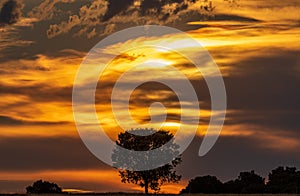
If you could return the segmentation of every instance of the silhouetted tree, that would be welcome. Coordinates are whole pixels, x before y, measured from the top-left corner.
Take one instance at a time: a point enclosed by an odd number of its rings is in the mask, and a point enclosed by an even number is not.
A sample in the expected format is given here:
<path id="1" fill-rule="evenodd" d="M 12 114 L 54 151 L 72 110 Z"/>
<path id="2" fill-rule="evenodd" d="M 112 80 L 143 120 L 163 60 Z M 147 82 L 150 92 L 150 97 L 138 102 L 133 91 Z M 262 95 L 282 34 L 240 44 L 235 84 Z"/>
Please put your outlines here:
<path id="1" fill-rule="evenodd" d="M 224 182 L 223 188 L 225 193 L 262 193 L 264 192 L 265 184 L 265 179 L 258 175 L 253 171 L 249 172 L 240 172 L 240 174 L 237 179 L 229 181 L 225 183 Z"/>
<path id="2" fill-rule="evenodd" d="M 204 193 L 208 194 L 223 193 L 263 193 L 265 185 L 264 180 L 264 178 L 263 178 L 258 175 L 253 171 L 249 172 L 241 172 L 238 178 L 234 180 L 231 180 L 223 184 L 223 183 L 214 176 L 209 176 L 195 177 L 197 178 L 191 180 L 186 188 L 182 190 L 182 193 Z"/>
<path id="3" fill-rule="evenodd" d="M 265 179 L 258 175 L 252 170 L 251 172 L 241 172 L 238 178 L 238 180 L 241 186 L 241 193 L 261 193 L 264 191 L 265 185 Z"/>
<path id="4" fill-rule="evenodd" d="M 295 167 L 285 167 L 287 168 L 282 167 L 278 167 L 270 172 L 269 175 L 269 180 L 266 187 L 266 192 L 271 193 L 297 193 L 300 189 L 299 171 L 297 172 Z"/>
<path id="5" fill-rule="evenodd" d="M 296 194 L 299 194 L 300 190 L 300 171 L 297 171 L 296 178 L 297 183 Z"/>
<path id="6" fill-rule="evenodd" d="M 265 183 L 265 179 L 258 175 L 254 171 L 246 172 L 241 172 L 237 179 L 226 182 L 222 184 L 217 178 L 212 176 L 208 176 L 198 177 L 190 181 L 187 187 L 180 192 L 183 193 L 223 193 L 240 194 L 247 193 L 245 194 L 262 193 L 271 193 L 275 194 L 282 193 L 288 193 L 299 194 L 300 186 L 300 172 L 294 167 L 279 167 L 271 171 L 269 175 L 269 179 L 267 184 Z"/>
<path id="7" fill-rule="evenodd" d="M 62 193 L 62 190 L 57 184 L 48 182 L 46 181 L 39 180 L 35 182 L 34 182 L 32 186 L 30 186 L 26 187 L 26 192 L 29 193 L 34 194 L 51 193 Z"/>
<path id="8" fill-rule="evenodd" d="M 241 191 L 241 186 L 240 181 L 236 179 L 237 180 L 231 180 L 227 182 L 226 181 L 223 185 L 223 193 L 229 193 L 233 194 L 240 193 Z"/>
<path id="9" fill-rule="evenodd" d="M 207 176 L 197 177 L 189 181 L 189 183 L 187 187 L 180 192 L 183 193 L 204 193 L 208 194 L 215 193 L 222 193 L 222 185 L 223 185 L 221 181 L 216 178 L 218 177 L 208 175 Z"/>
<path id="10" fill-rule="evenodd" d="M 119 146 L 129 150 L 149 152 L 162 146 L 167 146 L 160 154 L 153 158 L 151 153 L 143 157 L 134 157 L 134 155 L 123 153 L 122 148 L 116 148 L 113 153 L 112 158 L 115 167 L 119 168 L 123 168 L 129 165 L 143 163 L 155 164 L 154 161 L 160 161 L 166 157 L 178 157 L 175 158 L 167 164 L 155 169 L 144 171 L 135 171 L 134 168 L 132 170 L 127 168 L 119 171 L 120 176 L 123 183 L 131 183 L 136 184 L 144 188 L 146 194 L 148 194 L 149 189 L 158 192 L 163 184 L 167 182 L 170 183 L 175 183 L 180 182 L 181 176 L 176 174 L 174 170 L 177 165 L 181 163 L 181 158 L 178 151 L 179 146 L 173 142 L 173 134 L 162 130 L 156 131 L 152 129 L 136 129 L 128 131 L 119 134 L 116 143 Z M 169 146 L 164 145 L 170 141 Z"/>

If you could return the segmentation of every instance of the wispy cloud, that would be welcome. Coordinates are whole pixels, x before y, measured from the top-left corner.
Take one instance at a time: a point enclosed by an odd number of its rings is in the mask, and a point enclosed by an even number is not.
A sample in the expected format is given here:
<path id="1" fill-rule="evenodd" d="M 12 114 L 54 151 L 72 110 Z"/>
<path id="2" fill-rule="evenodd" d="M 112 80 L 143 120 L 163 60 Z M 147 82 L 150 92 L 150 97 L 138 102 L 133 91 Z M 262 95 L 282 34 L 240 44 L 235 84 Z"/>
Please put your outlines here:
<path id="1" fill-rule="evenodd" d="M 5 54 L 4 51 L 13 50 L 10 48 L 18 47 L 22 47 L 29 46 L 35 42 L 31 40 L 28 40 L 20 39 L 19 29 L 23 27 L 30 27 L 34 21 L 35 20 L 27 19 L 23 19 L 12 25 L 7 25 L 1 26 L 0 24 L 0 50 L 1 54 L 0 55 L 0 59 L 5 58 Z"/>

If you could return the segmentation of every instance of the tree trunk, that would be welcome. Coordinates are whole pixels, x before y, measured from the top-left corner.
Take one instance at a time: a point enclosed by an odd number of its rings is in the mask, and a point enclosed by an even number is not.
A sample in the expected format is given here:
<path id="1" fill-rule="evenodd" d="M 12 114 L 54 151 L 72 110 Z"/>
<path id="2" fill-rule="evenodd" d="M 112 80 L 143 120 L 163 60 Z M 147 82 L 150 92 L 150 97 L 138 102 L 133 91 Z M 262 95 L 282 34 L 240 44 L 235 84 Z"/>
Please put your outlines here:
<path id="1" fill-rule="evenodd" d="M 145 193 L 147 196 L 148 192 L 148 179 L 147 176 L 144 180 L 145 186 Z"/>
<path id="2" fill-rule="evenodd" d="M 148 184 L 149 183 L 145 184 L 145 193 L 147 196 L 148 192 Z"/>

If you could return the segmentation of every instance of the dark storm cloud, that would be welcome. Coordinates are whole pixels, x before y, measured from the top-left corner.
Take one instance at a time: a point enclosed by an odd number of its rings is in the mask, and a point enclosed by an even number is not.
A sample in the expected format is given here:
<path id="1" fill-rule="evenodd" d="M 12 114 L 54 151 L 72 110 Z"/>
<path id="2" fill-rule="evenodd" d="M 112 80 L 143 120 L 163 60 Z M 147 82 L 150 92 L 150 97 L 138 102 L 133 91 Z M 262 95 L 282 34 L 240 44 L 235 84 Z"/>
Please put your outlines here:
<path id="1" fill-rule="evenodd" d="M 55 170 L 60 170 L 67 169 L 65 170 L 84 169 L 109 169 L 109 167 L 100 161 L 91 154 L 87 149 L 79 138 L 71 138 L 66 137 L 62 138 L 61 137 L 53 138 L 42 138 L 36 137 L 32 138 L 27 137 L 23 138 L 0 138 L 0 144 L 1 148 L 0 149 L 1 160 L 0 165 L 1 171 L 28 171 Z"/>
<path id="2" fill-rule="evenodd" d="M 8 1 L 4 3 L 0 11 L 0 24 L 12 24 L 18 22 L 18 21 L 22 14 L 22 10 L 24 6 L 21 0 L 8 0 Z"/>

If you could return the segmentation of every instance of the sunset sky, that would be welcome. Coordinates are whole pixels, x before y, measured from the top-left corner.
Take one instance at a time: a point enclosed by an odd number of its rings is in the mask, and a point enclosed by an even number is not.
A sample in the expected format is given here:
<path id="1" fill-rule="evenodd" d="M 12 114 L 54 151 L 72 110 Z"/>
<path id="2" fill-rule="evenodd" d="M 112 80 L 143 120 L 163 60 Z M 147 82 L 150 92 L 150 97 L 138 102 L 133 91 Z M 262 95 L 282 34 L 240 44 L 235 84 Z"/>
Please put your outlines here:
<path id="1" fill-rule="evenodd" d="M 201 116 L 197 134 L 192 143 L 182 156 L 183 162 L 176 169 L 183 178 L 179 184 L 169 184 L 162 187 L 162 193 L 177 193 L 187 185 L 189 179 L 201 175 L 216 175 L 223 181 L 235 178 L 240 171 L 254 170 L 266 178 L 269 171 L 280 165 L 300 167 L 300 93 L 299 89 L 300 79 L 300 0 L 225 0 L 212 0 L 212 6 L 216 8 L 211 12 L 199 8 L 210 4 L 204 1 L 194 0 L 144 1 L 130 0 L 17 0 L 23 6 L 15 7 L 14 11 L 23 14 L 15 24 L 7 24 L 0 19 L 0 177 L 0 193 L 24 192 L 26 186 L 39 179 L 55 182 L 65 189 L 103 192 L 124 191 L 140 191 L 139 186 L 122 184 L 117 170 L 98 160 L 85 146 L 79 136 L 74 121 L 72 109 L 72 89 L 77 71 L 88 52 L 101 40 L 117 31 L 140 25 L 163 25 L 176 28 L 187 33 L 207 49 L 218 66 L 222 74 L 227 92 L 227 104 L 226 119 L 220 137 L 211 151 L 203 157 L 198 157 L 198 150 L 207 128 L 210 117 L 219 113 L 211 113 L 211 102 L 207 86 L 203 77 L 188 60 L 176 52 L 156 50 L 152 48 L 130 51 L 118 56 L 110 63 L 97 88 L 95 97 L 97 114 L 99 121 L 111 139 L 115 139 L 120 129 L 114 119 L 110 104 L 110 99 L 113 85 L 123 73 L 140 63 L 152 60 L 167 65 L 162 68 L 170 81 L 181 84 L 177 74 L 167 70 L 168 66 L 173 66 L 187 76 L 193 85 L 198 96 Z M 165 86 L 153 83 L 147 83 L 132 93 L 130 101 L 130 113 L 136 122 L 142 124 L 149 121 L 149 107 L 153 101 L 160 101 L 165 107 L 168 115 L 164 126 L 168 129 L 175 130 L 179 124 L 181 112 L 178 100 L 174 93 Z M 102 51 L 109 55 L 113 55 L 117 49 L 164 42 L 178 50 L 184 50 L 195 56 L 195 46 L 186 44 L 186 40 L 179 35 L 171 34 L 166 36 L 135 39 L 106 46 Z M 145 74 L 159 75 L 150 67 L 144 67 L 140 71 Z M 215 76 L 208 64 L 205 71 L 208 76 Z M 191 119 L 198 118 L 198 113 L 192 110 L 189 114 Z M 152 115 L 159 116 L 163 114 L 155 109 Z M 6 1 L 7 0 L 0 0 L 0 9 Z M 133 126 L 128 122 L 128 130 Z"/>

